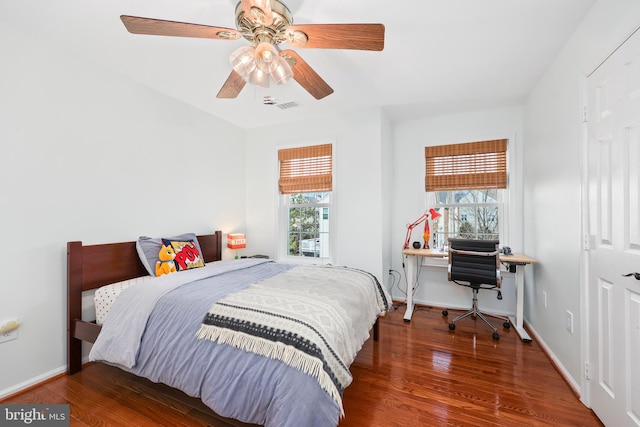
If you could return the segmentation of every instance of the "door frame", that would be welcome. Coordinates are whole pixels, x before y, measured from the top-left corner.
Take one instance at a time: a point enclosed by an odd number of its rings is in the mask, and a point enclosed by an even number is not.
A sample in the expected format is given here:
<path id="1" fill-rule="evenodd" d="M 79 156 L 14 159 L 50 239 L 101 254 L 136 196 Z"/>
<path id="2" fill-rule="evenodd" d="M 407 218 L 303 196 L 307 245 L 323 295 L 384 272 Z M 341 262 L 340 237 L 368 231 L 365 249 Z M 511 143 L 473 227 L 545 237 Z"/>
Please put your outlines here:
<path id="1" fill-rule="evenodd" d="M 589 280 L 592 272 L 589 262 L 589 251 L 595 244 L 595 235 L 589 227 L 589 155 L 588 108 L 588 79 L 594 73 L 632 37 L 640 30 L 640 26 L 638 26 L 620 42 L 600 61 L 588 72 L 581 76 L 580 86 L 581 98 L 580 102 L 581 108 L 580 114 L 582 125 L 582 140 L 580 146 L 580 158 L 582 171 L 581 182 L 581 236 L 582 240 L 581 245 L 580 292 L 580 304 L 581 346 L 580 350 L 582 371 L 580 377 L 580 401 L 591 409 L 591 388 L 592 384 L 589 372 L 589 367 L 592 362 L 590 358 L 591 338 L 593 334 L 589 327 L 590 307 Z"/>
<path id="2" fill-rule="evenodd" d="M 581 217 L 581 241 L 580 292 L 580 328 L 581 332 L 580 343 L 580 364 L 582 368 L 580 378 L 580 401 L 591 409 L 591 391 L 588 370 L 591 340 L 590 321 L 589 323 L 590 310 L 589 279 L 591 272 L 589 264 L 589 249 L 592 245 L 591 240 L 591 231 L 589 227 L 589 164 L 588 151 L 589 147 L 588 116 L 588 77 L 598 69 L 599 65 L 588 73 L 582 76 L 580 84 L 581 92 L 581 131 L 580 158 L 582 171 L 581 184 L 581 204 L 582 208 Z"/>

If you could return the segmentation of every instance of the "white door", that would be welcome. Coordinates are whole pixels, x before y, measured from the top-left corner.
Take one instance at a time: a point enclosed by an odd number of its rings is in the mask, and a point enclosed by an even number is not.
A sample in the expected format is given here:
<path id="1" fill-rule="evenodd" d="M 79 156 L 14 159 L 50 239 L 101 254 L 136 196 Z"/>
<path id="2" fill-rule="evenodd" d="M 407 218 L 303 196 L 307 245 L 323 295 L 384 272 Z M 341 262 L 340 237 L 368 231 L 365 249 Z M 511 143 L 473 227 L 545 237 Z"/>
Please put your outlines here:
<path id="1" fill-rule="evenodd" d="M 623 277 L 626 273 L 640 272 L 640 30 L 604 62 L 588 79 L 588 173 L 589 229 L 591 247 L 589 252 L 588 295 L 589 339 L 589 383 L 591 407 L 606 426 L 640 426 L 640 281 L 633 276 Z"/>

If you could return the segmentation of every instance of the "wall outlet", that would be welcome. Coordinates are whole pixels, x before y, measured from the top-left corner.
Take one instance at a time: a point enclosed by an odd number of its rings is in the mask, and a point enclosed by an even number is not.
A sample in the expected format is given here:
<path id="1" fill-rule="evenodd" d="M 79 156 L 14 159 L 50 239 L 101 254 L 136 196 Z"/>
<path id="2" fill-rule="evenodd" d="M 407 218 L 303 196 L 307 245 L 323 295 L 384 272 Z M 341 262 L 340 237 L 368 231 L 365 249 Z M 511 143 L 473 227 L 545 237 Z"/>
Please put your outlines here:
<path id="1" fill-rule="evenodd" d="M 547 308 L 547 293 L 546 291 L 542 291 L 542 295 L 543 299 L 544 308 Z"/>
<path id="2" fill-rule="evenodd" d="M 590 365 L 587 361 L 586 363 L 585 361 L 584 368 L 585 379 L 589 380 L 591 379 L 590 374 Z"/>
<path id="3" fill-rule="evenodd" d="M 566 327 L 568 331 L 572 334 L 574 333 L 574 329 L 573 314 L 571 311 L 567 310 L 566 313 Z"/>

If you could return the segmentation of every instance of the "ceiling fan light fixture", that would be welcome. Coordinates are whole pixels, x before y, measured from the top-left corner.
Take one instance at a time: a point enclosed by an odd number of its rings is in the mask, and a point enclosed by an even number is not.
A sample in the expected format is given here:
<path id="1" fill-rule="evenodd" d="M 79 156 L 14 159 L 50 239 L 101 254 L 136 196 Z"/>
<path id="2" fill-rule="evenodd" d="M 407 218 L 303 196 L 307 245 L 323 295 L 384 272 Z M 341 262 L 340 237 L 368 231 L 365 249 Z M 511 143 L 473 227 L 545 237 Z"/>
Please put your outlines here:
<path id="1" fill-rule="evenodd" d="M 269 75 L 273 73 L 277 67 L 277 63 L 276 61 L 266 62 L 259 59 L 256 59 L 256 67 L 258 68 Z"/>
<path id="2" fill-rule="evenodd" d="M 234 70 L 246 81 L 254 85 L 268 88 L 270 83 L 271 78 L 276 85 L 287 83 L 293 75 L 291 67 L 287 61 L 279 55 L 274 45 L 267 42 L 260 42 L 256 48 L 249 46 L 240 47 L 231 54 L 229 60 Z"/>
<path id="3" fill-rule="evenodd" d="M 256 69 L 256 64 L 255 49 L 250 46 L 244 46 L 237 49 L 231 54 L 230 59 L 230 63 L 235 71 L 245 78 L 247 81 L 247 77 Z"/>
<path id="4" fill-rule="evenodd" d="M 258 68 L 267 73 L 272 73 L 277 66 L 277 62 L 278 54 L 275 47 L 271 43 L 265 42 L 261 42 L 255 49 L 256 64 Z"/>
<path id="5" fill-rule="evenodd" d="M 249 75 L 247 81 L 251 84 L 258 86 L 264 87 L 265 88 L 269 88 L 269 83 L 270 75 L 259 68 L 257 66 Z"/>
<path id="6" fill-rule="evenodd" d="M 281 57 L 277 57 L 277 65 L 275 69 L 271 74 L 272 79 L 276 85 L 279 85 L 287 83 L 293 75 L 292 69 L 286 60 Z"/>

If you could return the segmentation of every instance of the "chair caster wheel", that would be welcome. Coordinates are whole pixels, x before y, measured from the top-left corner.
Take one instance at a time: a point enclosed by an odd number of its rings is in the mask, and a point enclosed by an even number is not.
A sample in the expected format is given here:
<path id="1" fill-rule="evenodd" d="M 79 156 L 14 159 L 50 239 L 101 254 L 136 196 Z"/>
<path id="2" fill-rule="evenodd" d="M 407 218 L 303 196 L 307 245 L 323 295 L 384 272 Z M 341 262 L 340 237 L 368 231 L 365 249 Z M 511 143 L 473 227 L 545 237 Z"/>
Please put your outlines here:
<path id="1" fill-rule="evenodd" d="M 503 326 L 505 329 L 509 329 L 511 325 L 509 321 L 505 321 L 503 324 Z"/>
<path id="2" fill-rule="evenodd" d="M 448 309 L 447 311 L 446 309 L 442 311 L 442 315 L 446 317 L 447 315 L 448 317 Z"/>
<path id="3" fill-rule="evenodd" d="M 449 329 L 451 330 L 455 330 L 455 326 L 456 327 L 454 323 L 450 323 L 449 325 Z"/>
<path id="4" fill-rule="evenodd" d="M 494 332 L 493 335 L 493 339 L 498 340 L 499 340 L 499 334 L 496 332 Z"/>

